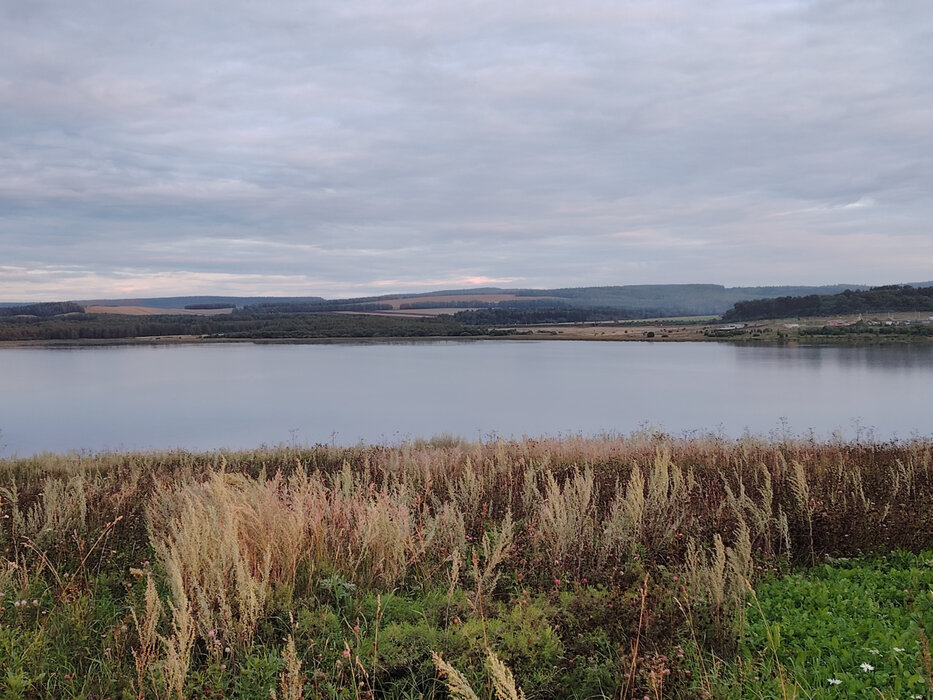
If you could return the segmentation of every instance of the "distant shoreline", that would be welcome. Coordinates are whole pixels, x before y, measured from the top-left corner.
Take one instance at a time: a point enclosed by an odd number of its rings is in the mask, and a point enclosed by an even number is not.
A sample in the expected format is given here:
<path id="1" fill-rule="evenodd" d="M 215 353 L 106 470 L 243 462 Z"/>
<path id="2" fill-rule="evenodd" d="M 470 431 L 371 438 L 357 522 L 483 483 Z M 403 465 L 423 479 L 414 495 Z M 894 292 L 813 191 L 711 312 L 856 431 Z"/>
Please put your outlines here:
<path id="1" fill-rule="evenodd" d="M 542 341 L 575 342 L 706 343 L 715 342 L 737 345 L 798 346 L 804 345 L 869 346 L 901 344 L 932 344 L 933 337 L 904 334 L 893 334 L 885 336 L 855 334 L 851 335 L 765 336 L 723 336 L 705 335 L 694 327 L 639 326 L 628 329 L 639 331 L 627 333 L 610 333 L 608 326 L 575 326 L 552 330 L 530 329 L 509 335 L 445 336 L 331 337 L 285 338 L 232 338 L 188 336 L 151 336 L 105 339 L 0 340 L 0 349 L 31 348 L 61 349 L 91 347 L 204 345 L 249 344 L 274 345 L 387 344 L 409 344 L 427 342 Z"/>

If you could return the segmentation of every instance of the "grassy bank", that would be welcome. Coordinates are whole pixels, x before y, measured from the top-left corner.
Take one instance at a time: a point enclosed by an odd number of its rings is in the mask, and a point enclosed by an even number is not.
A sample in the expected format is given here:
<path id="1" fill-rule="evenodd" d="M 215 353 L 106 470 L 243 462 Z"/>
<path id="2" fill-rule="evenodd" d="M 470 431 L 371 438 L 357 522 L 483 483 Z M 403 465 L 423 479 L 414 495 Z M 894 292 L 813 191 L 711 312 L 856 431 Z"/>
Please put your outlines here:
<path id="1" fill-rule="evenodd" d="M 510 697 L 512 682 L 529 697 L 926 697 L 932 689 L 928 638 L 933 631 L 933 539 L 933 445 L 926 441 L 880 444 L 706 439 L 682 440 L 645 433 L 625 439 L 577 439 L 476 443 L 445 440 L 396 446 L 285 448 L 236 453 L 49 456 L 0 462 L 0 687 L 8 697 L 328 697 Z"/>

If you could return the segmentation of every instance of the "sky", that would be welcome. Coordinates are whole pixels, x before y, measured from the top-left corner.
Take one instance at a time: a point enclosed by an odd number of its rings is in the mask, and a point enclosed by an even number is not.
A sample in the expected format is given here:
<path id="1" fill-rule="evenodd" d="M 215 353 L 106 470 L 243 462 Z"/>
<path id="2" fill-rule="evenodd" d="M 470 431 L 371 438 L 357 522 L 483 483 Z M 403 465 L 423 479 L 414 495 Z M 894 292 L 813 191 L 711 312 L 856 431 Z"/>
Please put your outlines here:
<path id="1" fill-rule="evenodd" d="M 194 294 L 350 296 L 479 286 L 538 287 L 709 282 L 735 286 L 770 284 L 887 283 L 933 280 L 933 5 L 927 0 L 673 0 L 549 2 L 545 0 L 345 0 L 340 2 L 232 0 L 0 0 L 0 302 Z"/>

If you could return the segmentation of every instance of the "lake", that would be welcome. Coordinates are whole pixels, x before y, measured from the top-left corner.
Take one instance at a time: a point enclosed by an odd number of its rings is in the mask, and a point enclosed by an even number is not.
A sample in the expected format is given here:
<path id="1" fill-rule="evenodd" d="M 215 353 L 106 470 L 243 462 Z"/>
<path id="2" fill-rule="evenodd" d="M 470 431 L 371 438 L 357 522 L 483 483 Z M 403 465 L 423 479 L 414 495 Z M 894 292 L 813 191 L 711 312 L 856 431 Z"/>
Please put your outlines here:
<path id="1" fill-rule="evenodd" d="M 714 433 L 736 438 L 744 433 L 891 440 L 933 434 L 933 346 L 833 347 L 752 347 L 713 343 L 502 341 L 447 341 L 373 344 L 244 344 L 0 349 L 0 456 L 27 456 L 41 451 L 241 448 L 285 444 L 391 442 L 451 433 L 468 439 L 577 434 L 628 433 L 647 426 L 679 436 Z"/>

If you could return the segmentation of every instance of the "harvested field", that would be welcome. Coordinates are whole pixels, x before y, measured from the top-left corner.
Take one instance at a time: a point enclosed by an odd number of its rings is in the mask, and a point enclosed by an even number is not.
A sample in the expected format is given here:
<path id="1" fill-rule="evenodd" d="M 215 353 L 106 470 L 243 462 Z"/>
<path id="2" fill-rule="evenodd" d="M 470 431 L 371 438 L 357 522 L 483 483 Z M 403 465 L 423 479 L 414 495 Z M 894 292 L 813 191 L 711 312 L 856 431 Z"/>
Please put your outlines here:
<path id="1" fill-rule="evenodd" d="M 517 294 L 507 293 L 502 294 L 449 295 L 434 295 L 385 300 L 379 302 L 393 305 L 393 309 L 399 309 L 402 304 L 459 302 L 468 302 L 472 301 L 493 303 L 524 298 Z"/>
<path id="2" fill-rule="evenodd" d="M 208 316 L 229 314 L 233 312 L 233 307 L 220 309 L 173 309 L 139 306 L 114 306 L 93 305 L 84 307 L 87 314 L 111 314 L 137 316 L 164 315 L 187 315 Z"/>

